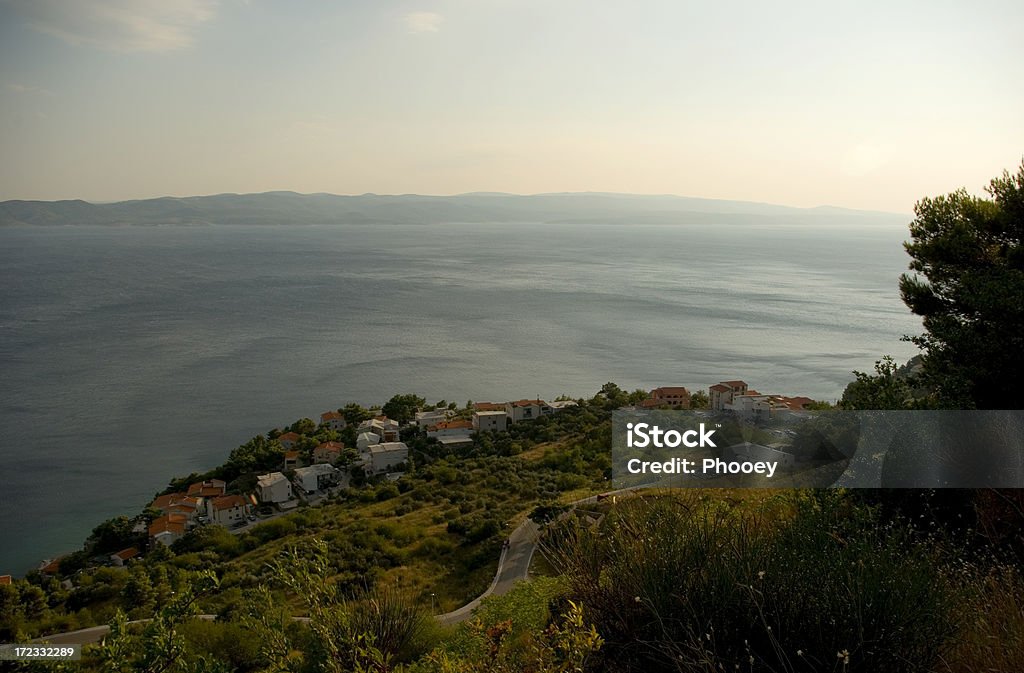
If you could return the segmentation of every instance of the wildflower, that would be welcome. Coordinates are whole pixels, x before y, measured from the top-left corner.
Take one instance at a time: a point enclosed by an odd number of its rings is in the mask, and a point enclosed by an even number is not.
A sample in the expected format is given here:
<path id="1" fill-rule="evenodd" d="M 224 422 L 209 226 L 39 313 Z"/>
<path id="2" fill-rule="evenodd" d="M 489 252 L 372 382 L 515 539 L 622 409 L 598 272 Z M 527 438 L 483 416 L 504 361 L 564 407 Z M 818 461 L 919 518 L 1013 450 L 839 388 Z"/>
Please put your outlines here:
<path id="1" fill-rule="evenodd" d="M 766 573 L 763 570 L 758 572 L 758 577 L 759 579 L 763 579 Z"/>
<path id="2" fill-rule="evenodd" d="M 802 649 L 798 649 L 796 653 L 797 653 L 797 656 L 803 656 L 803 652 Z"/>
<path id="3" fill-rule="evenodd" d="M 837 658 L 843 660 L 843 664 L 848 665 L 849 663 L 849 652 L 847 649 L 843 649 L 843 650 L 837 653 Z"/>
<path id="4" fill-rule="evenodd" d="M 635 600 L 636 603 L 640 603 L 641 602 L 641 598 L 640 596 L 636 596 L 634 600 Z"/>

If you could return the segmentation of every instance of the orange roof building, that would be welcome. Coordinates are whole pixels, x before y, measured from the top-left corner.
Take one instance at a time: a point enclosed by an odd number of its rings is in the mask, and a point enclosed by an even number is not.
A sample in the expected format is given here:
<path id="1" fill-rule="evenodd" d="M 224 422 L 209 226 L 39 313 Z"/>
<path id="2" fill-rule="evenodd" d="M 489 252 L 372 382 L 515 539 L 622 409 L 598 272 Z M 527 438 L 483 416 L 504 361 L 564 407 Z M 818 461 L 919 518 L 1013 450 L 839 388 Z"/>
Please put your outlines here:
<path id="1" fill-rule="evenodd" d="M 109 556 L 115 565 L 122 566 L 130 560 L 136 557 L 140 554 L 139 550 L 134 546 L 119 551 Z"/>
<path id="2" fill-rule="evenodd" d="M 59 572 L 60 562 L 63 557 L 59 557 L 54 559 L 45 561 L 38 569 L 42 574 L 56 574 Z"/>
<path id="3" fill-rule="evenodd" d="M 320 417 L 322 425 L 336 431 L 344 429 L 347 424 L 343 414 L 337 411 L 330 411 L 322 413 Z"/>
<path id="4" fill-rule="evenodd" d="M 322 443 L 316 447 L 313 452 L 313 460 L 314 464 L 332 463 L 339 459 L 345 446 L 339 442 L 331 441 Z"/>
<path id="5" fill-rule="evenodd" d="M 156 539 L 168 545 L 179 537 L 185 534 L 186 526 L 186 516 L 176 513 L 171 513 L 154 519 L 148 529 L 148 533 L 151 538 Z"/>
<path id="6" fill-rule="evenodd" d="M 159 496 L 150 503 L 150 508 L 164 511 L 181 500 L 189 496 L 182 492 L 178 492 Z"/>
<path id="7" fill-rule="evenodd" d="M 473 426 L 472 422 L 468 420 L 458 419 L 459 420 L 443 421 L 438 423 L 428 428 L 428 432 L 435 432 L 449 430 L 472 430 Z"/>
<path id="8" fill-rule="evenodd" d="M 211 508 L 216 511 L 248 506 L 249 502 L 244 496 L 238 495 L 227 495 L 216 498 L 211 501 Z"/>
<path id="9" fill-rule="evenodd" d="M 668 407 L 676 409 L 685 409 L 690 407 L 690 394 L 686 387 L 662 387 L 656 388 L 650 392 L 648 399 L 642 401 L 640 406 L 646 408 Z"/>
<path id="10" fill-rule="evenodd" d="M 187 495 L 194 497 L 215 497 L 224 494 L 226 489 L 226 482 L 218 479 L 212 479 L 207 481 L 192 483 L 188 488 Z"/>
<path id="11" fill-rule="evenodd" d="M 280 435 L 277 439 L 280 444 L 286 449 L 291 449 L 300 440 L 300 435 L 294 432 L 288 432 Z"/>

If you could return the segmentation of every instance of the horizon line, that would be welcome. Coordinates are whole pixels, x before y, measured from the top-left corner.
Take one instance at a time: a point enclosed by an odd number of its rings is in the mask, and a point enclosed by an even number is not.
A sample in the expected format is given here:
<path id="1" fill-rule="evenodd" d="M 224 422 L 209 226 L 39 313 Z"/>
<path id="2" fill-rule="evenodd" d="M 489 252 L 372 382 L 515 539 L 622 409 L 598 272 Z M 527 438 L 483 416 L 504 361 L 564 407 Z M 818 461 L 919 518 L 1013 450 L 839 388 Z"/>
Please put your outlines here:
<path id="1" fill-rule="evenodd" d="M 42 199 L 23 199 L 15 198 L 0 200 L 0 205 L 14 202 L 27 203 L 47 203 L 80 202 L 98 206 L 164 200 L 183 200 L 231 196 L 238 197 L 272 195 L 321 196 L 344 198 L 372 197 L 391 198 L 419 197 L 424 198 L 453 198 L 471 196 L 518 197 L 569 196 L 584 195 L 595 196 L 663 198 L 681 199 L 727 203 L 738 203 L 809 211 L 823 209 L 904 217 L 913 215 L 912 211 L 902 212 L 856 208 L 826 204 L 811 206 L 799 206 L 777 203 L 730 198 L 705 197 L 666 193 L 617 192 L 605 191 L 563 191 L 528 193 L 492 191 L 475 191 L 446 194 L 425 194 L 412 192 L 392 193 L 365 192 L 357 194 L 346 194 L 331 192 L 302 192 L 284 189 L 253 192 L 221 192 L 180 196 L 167 195 L 113 200 L 93 200 L 82 198 Z"/>

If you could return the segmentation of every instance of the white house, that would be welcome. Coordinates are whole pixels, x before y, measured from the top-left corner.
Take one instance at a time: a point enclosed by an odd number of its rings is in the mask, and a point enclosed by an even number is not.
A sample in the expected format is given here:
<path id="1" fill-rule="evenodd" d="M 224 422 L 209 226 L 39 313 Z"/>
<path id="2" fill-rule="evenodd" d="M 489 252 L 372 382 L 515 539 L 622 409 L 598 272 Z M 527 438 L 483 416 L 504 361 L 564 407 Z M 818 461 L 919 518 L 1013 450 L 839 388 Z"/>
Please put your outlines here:
<path id="1" fill-rule="evenodd" d="M 541 416 L 550 414 L 552 411 L 550 406 L 542 400 L 530 400 L 524 399 L 522 400 L 506 402 L 506 413 L 512 424 L 525 420 L 533 420 Z"/>
<path id="2" fill-rule="evenodd" d="M 421 428 L 426 428 L 448 420 L 455 413 L 446 409 L 432 410 L 418 412 L 415 414 L 414 423 Z"/>
<path id="3" fill-rule="evenodd" d="M 751 394 L 757 394 L 753 391 L 748 391 L 748 385 L 744 381 L 736 380 L 731 381 L 725 381 L 709 387 L 709 401 L 711 410 L 720 411 L 725 409 L 727 404 L 731 404 L 736 396 Z"/>
<path id="4" fill-rule="evenodd" d="M 471 436 L 474 431 L 473 423 L 467 420 L 454 420 L 452 421 L 444 421 L 432 426 L 428 427 L 426 434 L 430 437 L 439 439 L 452 437 L 467 438 Z"/>
<path id="5" fill-rule="evenodd" d="M 379 416 L 363 421 L 357 428 L 357 432 L 361 433 L 368 432 L 378 435 L 384 441 L 388 442 L 397 441 L 399 438 L 399 426 L 398 422 L 385 416 Z"/>
<path id="6" fill-rule="evenodd" d="M 208 508 L 207 512 L 211 522 L 230 527 L 240 522 L 244 522 L 249 510 L 249 501 L 241 495 L 226 495 L 208 500 Z"/>
<path id="7" fill-rule="evenodd" d="M 504 431 L 507 427 L 507 421 L 508 417 L 505 411 L 478 411 L 474 413 L 472 423 L 474 429 L 481 432 L 490 431 Z"/>
<path id="8" fill-rule="evenodd" d="M 344 448 L 343 443 L 331 441 L 322 443 L 316 447 L 313 452 L 313 460 L 314 464 L 322 464 L 327 463 L 332 464 L 338 461 Z"/>
<path id="9" fill-rule="evenodd" d="M 315 464 L 311 466 L 299 468 L 295 470 L 295 478 L 299 486 L 306 492 L 312 492 L 337 483 L 339 476 L 339 470 L 328 464 Z"/>
<path id="10" fill-rule="evenodd" d="M 381 442 L 381 436 L 372 432 L 363 432 L 357 436 L 357 440 L 356 445 L 359 452 L 366 452 L 370 446 L 378 444 Z"/>
<path id="11" fill-rule="evenodd" d="M 389 442 L 370 446 L 364 458 L 365 469 L 368 474 L 379 474 L 391 471 L 399 465 L 408 461 L 409 450 L 406 444 L 402 442 Z"/>
<path id="12" fill-rule="evenodd" d="M 266 503 L 279 503 L 287 501 L 292 498 L 292 493 L 291 484 L 283 474 L 278 472 L 257 476 L 257 487 L 260 501 Z"/>
<path id="13" fill-rule="evenodd" d="M 320 414 L 321 424 L 331 430 L 340 431 L 346 427 L 346 422 L 344 417 L 339 411 L 330 411 Z"/>
<path id="14" fill-rule="evenodd" d="M 744 417 L 769 417 L 772 413 L 773 403 L 768 395 L 754 394 L 744 394 L 742 395 L 734 395 L 731 402 L 724 404 L 723 409 L 727 411 L 732 411 Z"/>

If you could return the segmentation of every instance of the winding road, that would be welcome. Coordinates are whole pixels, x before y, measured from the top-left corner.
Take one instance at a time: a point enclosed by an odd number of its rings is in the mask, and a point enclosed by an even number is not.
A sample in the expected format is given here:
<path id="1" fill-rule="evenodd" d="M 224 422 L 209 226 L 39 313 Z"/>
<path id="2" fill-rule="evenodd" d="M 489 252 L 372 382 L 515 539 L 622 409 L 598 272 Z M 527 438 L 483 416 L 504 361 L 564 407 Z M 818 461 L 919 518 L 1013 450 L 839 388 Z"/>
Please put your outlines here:
<path id="1" fill-rule="evenodd" d="M 443 624 L 450 625 L 459 623 L 469 618 L 484 599 L 491 595 L 500 596 L 510 591 L 518 581 L 528 580 L 530 562 L 536 549 L 539 529 L 538 525 L 528 518 L 508 536 L 509 545 L 502 550 L 495 576 L 489 588 L 474 600 L 453 611 L 435 616 Z M 111 630 L 107 624 L 78 630 L 54 634 L 36 639 L 31 642 L 56 644 L 83 644 L 100 642 Z M 598 496 L 594 495 L 569 503 L 570 507 L 597 502 Z M 214 621 L 216 615 L 197 615 L 199 619 Z M 133 620 L 129 624 L 145 623 L 150 620 Z M 623 491 L 614 491 L 606 495 L 611 495 Z M 633 487 L 624 491 L 634 490 L 641 487 Z M 295 618 L 301 621 L 307 618 Z"/>

